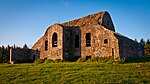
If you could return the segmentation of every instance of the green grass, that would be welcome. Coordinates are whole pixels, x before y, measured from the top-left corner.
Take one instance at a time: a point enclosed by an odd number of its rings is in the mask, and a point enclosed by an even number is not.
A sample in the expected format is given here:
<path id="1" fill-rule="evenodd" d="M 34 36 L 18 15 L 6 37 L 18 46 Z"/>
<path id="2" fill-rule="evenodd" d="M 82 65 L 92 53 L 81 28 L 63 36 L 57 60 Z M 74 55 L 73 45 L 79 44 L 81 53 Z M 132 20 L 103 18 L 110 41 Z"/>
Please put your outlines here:
<path id="1" fill-rule="evenodd" d="M 112 64 L 93 62 L 67 62 L 53 63 L 49 63 L 43 62 L 45 63 L 38 64 L 34 63 L 26 64 L 12 64 L 14 65 L 8 64 L 0 64 L 0 82 L 1 84 L 8 83 L 14 83 L 21 84 L 19 83 L 29 84 L 36 83 L 41 84 L 45 83 L 52 84 L 62 83 L 63 84 L 65 83 L 70 84 L 74 83 L 75 84 L 90 84 L 97 83 L 95 84 L 110 83 L 150 83 L 150 62 L 140 63 L 134 63 L 116 64 Z"/>

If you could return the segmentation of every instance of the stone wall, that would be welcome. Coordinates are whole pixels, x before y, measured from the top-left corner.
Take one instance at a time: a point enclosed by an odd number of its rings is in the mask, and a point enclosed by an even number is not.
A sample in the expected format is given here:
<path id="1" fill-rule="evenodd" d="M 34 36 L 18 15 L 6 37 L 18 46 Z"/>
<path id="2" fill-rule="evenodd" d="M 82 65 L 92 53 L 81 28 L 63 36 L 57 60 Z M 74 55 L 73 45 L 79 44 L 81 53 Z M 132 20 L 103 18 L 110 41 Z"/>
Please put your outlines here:
<path id="1" fill-rule="evenodd" d="M 118 40 L 119 50 L 119 54 L 120 58 L 126 57 L 124 58 L 135 57 L 139 57 L 144 55 L 144 46 L 139 43 L 136 42 L 128 38 L 117 33 L 114 34 L 114 35 Z"/>
<path id="2" fill-rule="evenodd" d="M 32 48 L 33 50 L 37 50 L 37 48 L 40 52 L 40 58 L 43 59 L 54 59 L 52 60 L 59 59 L 63 59 L 63 30 L 62 26 L 58 24 L 54 24 L 54 25 L 48 28 L 44 36 L 39 40 L 38 39 L 38 43 L 37 41 Z M 52 37 L 55 32 L 57 35 L 57 47 L 52 47 Z M 45 50 L 46 44 L 45 45 L 46 40 L 48 42 L 47 47 L 49 49 Z"/>
<path id="3" fill-rule="evenodd" d="M 82 38 L 81 43 L 81 54 L 82 58 L 86 58 L 86 56 L 91 56 L 91 58 L 98 57 L 111 57 L 113 56 L 115 58 L 119 56 L 118 47 L 117 41 L 118 41 L 114 36 L 114 32 L 103 27 L 104 26 L 96 25 L 90 25 L 82 27 L 81 28 L 81 40 Z M 86 46 L 86 33 L 91 33 L 91 46 L 87 47 Z M 106 43 L 104 43 L 104 41 L 106 38 L 108 42 Z"/>
<path id="4" fill-rule="evenodd" d="M 45 42 L 47 38 L 46 39 L 47 35 L 46 33 L 43 37 L 42 35 L 42 38 L 41 38 L 36 42 L 32 48 L 33 50 L 37 50 L 40 51 L 40 59 L 45 58 L 45 54 L 44 56 L 45 52 L 42 51 L 44 51 L 45 43 Z"/>
<path id="5" fill-rule="evenodd" d="M 48 58 L 50 58 L 54 60 L 55 59 L 61 59 L 62 61 L 63 57 L 63 29 L 61 25 L 57 24 L 53 25 L 48 31 L 48 42 L 49 46 L 47 47 L 49 47 L 47 53 L 48 51 L 48 56 L 49 54 Z M 57 35 L 57 47 L 52 47 L 52 37 L 55 32 Z"/>
<path id="6" fill-rule="evenodd" d="M 17 49 L 13 49 L 12 52 L 12 60 L 10 60 L 16 62 L 14 63 L 27 62 L 33 62 L 35 60 L 39 59 L 40 55 L 40 53 L 41 52 L 30 49 L 27 49 L 15 48 Z"/>

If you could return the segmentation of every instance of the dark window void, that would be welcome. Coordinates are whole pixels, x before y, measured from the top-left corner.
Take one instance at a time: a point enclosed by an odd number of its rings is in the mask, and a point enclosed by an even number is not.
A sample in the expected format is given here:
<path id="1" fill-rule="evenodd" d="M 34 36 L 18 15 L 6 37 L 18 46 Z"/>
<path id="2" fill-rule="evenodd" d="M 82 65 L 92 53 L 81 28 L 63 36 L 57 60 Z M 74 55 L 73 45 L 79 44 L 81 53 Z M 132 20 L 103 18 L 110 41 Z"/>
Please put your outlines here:
<path id="1" fill-rule="evenodd" d="M 36 49 L 36 52 L 38 52 L 38 49 Z"/>
<path id="2" fill-rule="evenodd" d="M 104 39 L 104 44 L 107 44 L 108 43 L 108 39 Z"/>
<path id="3" fill-rule="evenodd" d="M 91 56 L 86 56 L 86 60 L 91 59 Z"/>
<path id="4" fill-rule="evenodd" d="M 91 46 L 91 33 L 86 33 L 86 45 L 87 47 Z"/>
<path id="5" fill-rule="evenodd" d="M 52 47 L 57 47 L 57 34 L 55 32 L 52 37 Z"/>
<path id="6" fill-rule="evenodd" d="M 45 41 L 45 51 L 49 50 L 48 49 L 48 41 Z"/>
<path id="7" fill-rule="evenodd" d="M 76 35 L 75 38 L 75 48 L 79 48 L 79 35 Z"/>
<path id="8" fill-rule="evenodd" d="M 35 59 L 35 55 L 33 55 L 33 62 Z"/>
<path id="9" fill-rule="evenodd" d="M 112 56 L 114 56 L 114 49 L 112 47 Z"/>

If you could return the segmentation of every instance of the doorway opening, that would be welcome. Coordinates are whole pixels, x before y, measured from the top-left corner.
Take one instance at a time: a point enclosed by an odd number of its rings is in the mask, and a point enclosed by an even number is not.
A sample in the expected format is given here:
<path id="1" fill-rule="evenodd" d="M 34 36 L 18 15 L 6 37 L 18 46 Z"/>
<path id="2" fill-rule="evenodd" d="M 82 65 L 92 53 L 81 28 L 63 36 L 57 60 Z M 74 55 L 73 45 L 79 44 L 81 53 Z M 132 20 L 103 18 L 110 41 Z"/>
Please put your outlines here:
<path id="1" fill-rule="evenodd" d="M 86 60 L 91 59 L 91 56 L 86 56 Z"/>

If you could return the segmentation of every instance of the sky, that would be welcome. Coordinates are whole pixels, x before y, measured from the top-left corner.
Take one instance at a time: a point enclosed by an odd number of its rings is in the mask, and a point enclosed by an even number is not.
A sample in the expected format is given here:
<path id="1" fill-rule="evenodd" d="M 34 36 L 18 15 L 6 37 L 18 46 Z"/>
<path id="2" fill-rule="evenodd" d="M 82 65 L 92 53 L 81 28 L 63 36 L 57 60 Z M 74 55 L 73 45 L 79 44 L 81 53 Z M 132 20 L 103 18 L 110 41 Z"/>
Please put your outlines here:
<path id="1" fill-rule="evenodd" d="M 21 46 L 25 44 L 26 44 L 31 48 L 38 39 L 43 36 L 47 28 L 52 25 L 56 23 L 61 23 L 73 20 L 87 15 L 96 13 L 102 11 L 108 11 L 110 14 L 114 25 L 117 32 L 123 35 L 132 39 L 137 39 L 138 41 L 142 38 L 146 40 L 150 38 L 150 0 L 0 0 L 0 46 L 3 45 L 7 46 L 8 45 L 16 45 Z"/>

